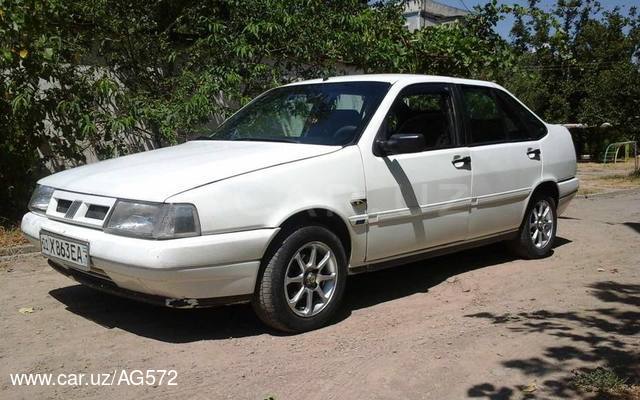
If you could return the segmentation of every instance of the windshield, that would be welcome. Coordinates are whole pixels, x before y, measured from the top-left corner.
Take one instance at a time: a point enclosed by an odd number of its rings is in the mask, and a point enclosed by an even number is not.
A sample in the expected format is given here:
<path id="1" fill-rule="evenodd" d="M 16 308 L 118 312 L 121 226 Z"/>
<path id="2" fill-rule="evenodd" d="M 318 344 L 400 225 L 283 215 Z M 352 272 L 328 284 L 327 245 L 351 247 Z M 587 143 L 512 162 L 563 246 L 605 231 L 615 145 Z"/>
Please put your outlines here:
<path id="1" fill-rule="evenodd" d="M 345 145 L 353 142 L 357 139 L 389 88 L 390 84 L 381 82 L 344 82 L 297 85 L 277 88 L 267 92 L 246 106 L 216 129 L 209 139 L 216 140 L 235 140 L 280 141 L 310 144 L 333 145 Z"/>

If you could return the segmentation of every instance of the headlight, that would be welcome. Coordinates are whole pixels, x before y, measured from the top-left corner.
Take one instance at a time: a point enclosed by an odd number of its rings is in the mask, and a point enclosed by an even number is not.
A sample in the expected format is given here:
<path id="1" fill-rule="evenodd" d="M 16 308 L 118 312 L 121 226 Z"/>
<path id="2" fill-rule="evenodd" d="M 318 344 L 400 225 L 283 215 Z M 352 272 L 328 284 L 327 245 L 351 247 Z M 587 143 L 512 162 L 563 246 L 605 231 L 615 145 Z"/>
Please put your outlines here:
<path id="1" fill-rule="evenodd" d="M 149 203 L 120 200 L 115 204 L 115 208 L 110 217 L 105 228 L 105 232 L 121 235 L 153 239 L 166 239 L 196 236 L 200 235 L 200 226 L 197 212 L 194 206 L 190 204 L 177 204 Z"/>
<path id="2" fill-rule="evenodd" d="M 54 188 L 47 186 L 37 185 L 31 197 L 28 208 L 32 211 L 41 213 L 46 212 L 47 208 L 53 193 L 55 190 Z"/>

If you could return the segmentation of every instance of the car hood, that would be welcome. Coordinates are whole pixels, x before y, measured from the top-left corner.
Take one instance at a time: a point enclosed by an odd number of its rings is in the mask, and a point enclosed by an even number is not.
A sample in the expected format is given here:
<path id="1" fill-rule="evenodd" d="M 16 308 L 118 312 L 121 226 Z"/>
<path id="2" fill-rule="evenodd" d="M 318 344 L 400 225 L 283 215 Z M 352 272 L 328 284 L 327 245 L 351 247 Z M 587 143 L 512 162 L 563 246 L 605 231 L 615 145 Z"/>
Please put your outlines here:
<path id="1" fill-rule="evenodd" d="M 173 195 L 199 186 L 242 174 L 277 165 L 326 154 L 340 149 L 340 147 L 291 143 L 204 140 L 202 141 L 191 141 L 180 145 L 121 157 L 79 167 L 60 172 L 39 180 L 40 184 L 75 192 L 130 199 L 152 201 L 163 201 Z"/>

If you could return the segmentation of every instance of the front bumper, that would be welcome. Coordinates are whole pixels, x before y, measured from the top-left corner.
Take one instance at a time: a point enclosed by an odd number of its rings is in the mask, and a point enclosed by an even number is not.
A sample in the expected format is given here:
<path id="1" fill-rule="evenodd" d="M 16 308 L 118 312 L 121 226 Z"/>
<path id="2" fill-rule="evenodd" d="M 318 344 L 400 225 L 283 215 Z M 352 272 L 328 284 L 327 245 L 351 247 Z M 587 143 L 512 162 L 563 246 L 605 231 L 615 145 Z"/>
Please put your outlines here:
<path id="1" fill-rule="evenodd" d="M 87 272 L 74 269 L 72 265 L 57 259 L 51 259 L 55 269 L 87 285 L 128 297 L 137 297 L 126 295 L 136 293 L 149 296 L 155 300 L 164 299 L 165 306 L 203 306 L 209 303 L 218 303 L 212 299 L 228 298 L 230 302 L 250 296 L 254 291 L 261 258 L 278 228 L 262 229 L 168 240 L 148 240 L 112 235 L 99 230 L 60 222 L 35 213 L 27 213 L 22 220 L 22 232 L 38 247 L 40 243 L 39 238 L 41 229 L 77 240 L 88 242 L 90 246 L 91 271 Z M 102 278 L 99 282 L 118 290 L 110 290 L 87 283 Z"/>

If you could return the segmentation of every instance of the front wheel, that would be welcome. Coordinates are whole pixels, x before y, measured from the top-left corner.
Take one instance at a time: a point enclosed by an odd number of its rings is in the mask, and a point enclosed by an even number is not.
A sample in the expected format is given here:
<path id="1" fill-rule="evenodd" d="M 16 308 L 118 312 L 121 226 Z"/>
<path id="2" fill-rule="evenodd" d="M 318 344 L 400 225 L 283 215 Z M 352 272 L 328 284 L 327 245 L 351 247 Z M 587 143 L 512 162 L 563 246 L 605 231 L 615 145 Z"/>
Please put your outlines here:
<path id="1" fill-rule="evenodd" d="M 521 257 L 529 259 L 542 258 L 549 255 L 553 246 L 555 240 L 557 225 L 557 214 L 555 201 L 552 197 L 545 194 L 536 194 L 531 200 L 526 212 L 524 221 L 522 223 L 518 237 L 513 240 L 510 244 L 515 253 Z"/>
<path id="2" fill-rule="evenodd" d="M 267 324 L 277 329 L 289 332 L 300 332 L 316 329 L 326 324 L 335 313 L 343 296 L 347 273 L 347 264 L 345 252 L 340 240 L 333 232 L 322 226 L 301 227 L 291 233 L 279 243 L 277 249 L 263 261 L 265 265 L 253 301 L 253 307 L 260 319 Z"/>

